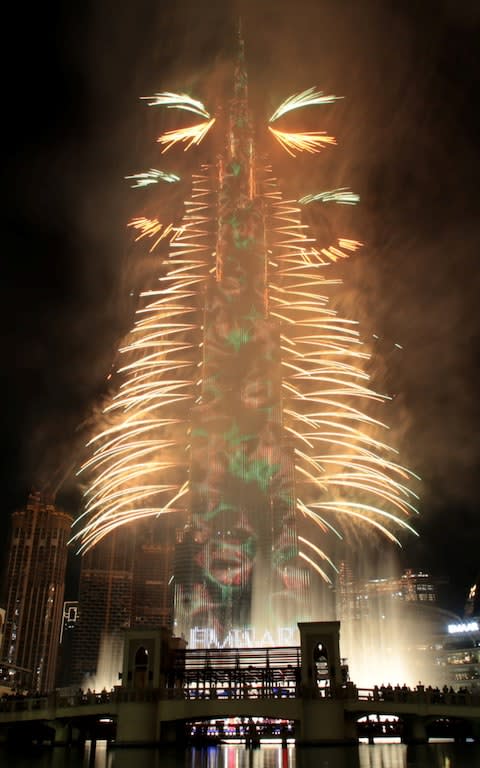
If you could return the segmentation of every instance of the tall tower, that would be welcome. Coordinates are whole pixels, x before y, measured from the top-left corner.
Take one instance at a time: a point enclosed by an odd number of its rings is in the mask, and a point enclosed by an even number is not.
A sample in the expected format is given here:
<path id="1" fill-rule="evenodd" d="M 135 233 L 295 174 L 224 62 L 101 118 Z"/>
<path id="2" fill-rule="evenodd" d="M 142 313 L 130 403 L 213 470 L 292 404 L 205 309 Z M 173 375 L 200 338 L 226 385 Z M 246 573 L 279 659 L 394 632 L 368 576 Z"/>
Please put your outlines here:
<path id="1" fill-rule="evenodd" d="M 152 261 L 158 265 L 158 280 L 142 293 L 134 324 L 120 350 L 121 360 L 111 397 L 83 470 L 89 476 L 85 509 L 74 537 L 89 562 L 95 548 L 102 548 L 122 530 L 131 533 L 148 518 L 170 521 L 177 530 L 175 561 L 169 585 L 174 599 L 174 632 L 197 646 L 297 641 L 287 631 L 311 617 L 310 596 L 322 582 L 332 587 L 336 541 L 359 541 L 359 527 L 401 544 L 391 528 L 415 532 L 407 519 L 416 513 L 410 472 L 395 461 L 393 449 L 383 440 L 385 424 L 364 409 L 387 398 L 371 389 L 365 361 L 370 360 L 352 320 L 341 318 L 329 304 L 329 291 L 339 281 L 324 269 L 356 252 L 362 243 L 343 237 L 317 245 L 299 216 L 302 205 L 354 204 L 359 198 L 346 186 L 294 200 L 284 200 L 268 163 L 255 152 L 261 141 L 259 120 L 254 127 L 249 109 L 243 40 L 239 36 L 231 100 L 212 117 L 204 104 L 188 94 L 166 91 L 146 97 L 150 105 L 195 114 L 197 123 L 161 134 L 159 160 L 172 148 L 197 146 L 212 128 L 213 157 L 192 175 L 191 191 L 181 223 L 160 222 L 159 186 L 181 181 L 172 171 L 153 168 L 130 176 L 141 208 L 129 224 L 136 240 L 148 243 Z M 286 114 L 333 104 L 338 98 L 311 87 L 286 99 L 265 124 L 263 142 L 275 139 L 291 155 L 305 151 L 314 154 L 337 142 L 323 131 L 288 131 L 278 129 Z"/>
<path id="2" fill-rule="evenodd" d="M 67 555 L 67 542 L 69 538 L 72 519 L 69 515 L 58 509 L 46 494 L 35 492 L 30 495 L 25 507 L 13 513 L 6 579 L 6 614 L 2 653 L 2 661 L 10 668 L 15 685 L 36 691 L 52 690 L 55 685 L 56 666 L 62 616 Z"/>
<path id="3" fill-rule="evenodd" d="M 234 93 L 226 118 L 225 141 L 216 165 L 216 264 L 205 288 L 202 357 L 202 377 L 199 400 L 191 412 L 190 513 L 185 546 L 191 550 L 175 573 L 176 630 L 192 644 L 230 643 L 238 646 L 252 641 L 252 634 L 269 637 L 279 624 L 294 626 L 307 612 L 308 575 L 299 565 L 295 516 L 294 459 L 282 422 L 281 387 L 280 324 L 269 315 L 267 276 L 268 253 L 262 180 L 256 164 L 252 122 L 249 114 L 243 44 L 240 38 L 234 81 Z M 257 612 L 254 595 L 269 595 Z"/>

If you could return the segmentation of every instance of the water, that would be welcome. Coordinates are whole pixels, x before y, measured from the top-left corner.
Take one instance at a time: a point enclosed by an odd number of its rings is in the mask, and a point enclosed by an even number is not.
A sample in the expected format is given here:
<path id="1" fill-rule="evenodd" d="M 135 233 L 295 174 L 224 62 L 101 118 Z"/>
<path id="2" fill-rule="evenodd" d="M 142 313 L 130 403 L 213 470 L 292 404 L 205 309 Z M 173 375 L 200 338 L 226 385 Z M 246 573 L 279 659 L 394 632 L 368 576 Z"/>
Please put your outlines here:
<path id="1" fill-rule="evenodd" d="M 480 768 L 480 744 L 434 743 L 413 747 L 395 743 L 387 743 L 371 745 L 362 744 L 357 747 L 336 747 L 296 748 L 292 745 L 283 750 L 279 744 L 263 745 L 259 749 L 248 750 L 242 745 L 225 745 L 200 749 L 173 750 L 169 749 L 106 749 L 106 742 L 99 742 L 93 755 L 87 742 L 85 749 L 56 747 L 36 753 L 19 754 L 0 748 L 0 768 L 216 768 Z"/>

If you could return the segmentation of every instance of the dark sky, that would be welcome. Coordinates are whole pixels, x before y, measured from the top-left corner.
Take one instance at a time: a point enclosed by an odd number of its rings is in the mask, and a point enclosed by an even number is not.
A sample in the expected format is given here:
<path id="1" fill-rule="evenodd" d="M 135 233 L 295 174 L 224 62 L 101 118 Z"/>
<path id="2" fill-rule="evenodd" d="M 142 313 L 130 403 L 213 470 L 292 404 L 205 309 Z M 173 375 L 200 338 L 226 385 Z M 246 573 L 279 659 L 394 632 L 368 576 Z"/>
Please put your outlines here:
<path id="1" fill-rule="evenodd" d="M 333 108 L 318 112 L 318 127 L 335 133 L 339 145 L 318 157 L 292 161 L 272 146 L 271 155 L 286 196 L 349 184 L 363 200 L 352 216 L 333 211 L 329 224 L 367 243 L 364 251 L 344 265 L 337 301 L 343 312 L 359 320 L 366 340 L 376 333 L 374 380 L 378 387 L 395 396 L 386 416 L 404 461 L 423 477 L 419 541 L 404 541 L 403 564 L 429 568 L 449 578 L 458 601 L 479 570 L 480 528 L 478 524 L 480 319 L 479 86 L 480 7 L 476 1 L 427 0 L 411 3 L 376 0 L 302 0 L 295 3 L 216 0 L 181 0 L 172 4 L 150 0 L 93 0 L 82 3 L 63 2 L 10 8 L 5 24 L 4 115 L 5 145 L 3 268 L 3 476 L 5 520 L 39 478 L 67 476 L 63 491 L 67 505 L 76 503 L 75 479 L 67 470 L 78 464 L 119 340 L 131 323 L 134 305 L 128 293 L 140 287 L 147 267 L 135 253 L 124 225 L 141 205 L 122 177 L 158 162 L 154 139 L 162 128 L 138 97 L 161 89 L 188 90 L 213 106 L 223 83 L 239 9 L 243 15 L 252 97 L 259 125 L 287 95 L 311 86 L 346 97 Z M 195 171 L 202 153 L 168 159 Z M 174 195 L 163 203 L 178 214 L 180 198 Z M 318 216 L 309 210 L 306 220 L 318 228 Z"/>

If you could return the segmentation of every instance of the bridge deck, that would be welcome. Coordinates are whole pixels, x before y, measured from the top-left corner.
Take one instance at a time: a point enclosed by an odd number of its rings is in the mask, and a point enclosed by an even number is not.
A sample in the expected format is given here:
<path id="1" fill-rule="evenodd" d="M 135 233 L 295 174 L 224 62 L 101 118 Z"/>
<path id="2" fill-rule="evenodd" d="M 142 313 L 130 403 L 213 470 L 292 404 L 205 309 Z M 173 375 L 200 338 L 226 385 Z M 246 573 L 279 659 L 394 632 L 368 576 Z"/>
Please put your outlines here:
<path id="1" fill-rule="evenodd" d="M 110 692 L 54 692 L 45 697 L 3 697 L 0 701 L 0 725 L 44 721 L 71 724 L 110 718 L 120 724 L 135 721 L 135 728 L 141 728 L 142 721 L 150 721 L 158 737 L 158 723 L 179 722 L 235 717 L 254 717 L 277 718 L 297 722 L 310 721 L 310 733 L 316 734 L 320 721 L 345 722 L 345 728 L 363 716 L 376 715 L 404 718 L 418 717 L 425 721 L 444 718 L 462 718 L 480 722 L 480 696 L 467 691 L 459 692 L 418 687 L 412 691 L 405 686 L 359 689 L 351 682 L 332 688 L 308 688 L 302 684 L 300 648 L 295 647 L 282 648 L 212 649 L 177 651 L 170 660 L 170 667 L 163 677 L 163 688 L 138 688 L 118 687 Z"/>
<path id="2" fill-rule="evenodd" d="M 219 695 L 217 688 L 197 688 L 195 679 L 192 688 L 130 689 L 120 687 L 109 693 L 81 693 L 65 696 L 55 692 L 45 697 L 12 696 L 0 698 L 0 723 L 11 722 L 17 719 L 47 719 L 51 717 L 70 717 L 99 714 L 116 715 L 119 704 L 168 702 L 173 710 L 176 704 L 188 705 L 182 707 L 183 711 L 194 714 L 207 708 L 201 704 L 215 705 L 219 709 L 230 708 L 235 701 L 246 710 L 245 703 L 250 701 L 258 706 L 262 702 L 277 702 L 276 710 L 280 702 L 287 700 L 299 702 L 306 698 L 312 701 L 312 696 L 307 696 L 293 688 L 283 688 L 272 685 L 253 689 L 248 685 L 221 689 L 223 694 Z M 337 691 L 337 696 L 314 696 L 318 702 L 341 701 L 345 710 L 353 713 L 397 715 L 408 713 L 432 713 L 447 717 L 468 715 L 480 718 L 480 696 L 469 693 L 442 693 L 435 690 L 419 689 L 398 692 L 394 689 L 378 695 L 375 689 L 358 689 L 352 685 L 346 685 Z"/>

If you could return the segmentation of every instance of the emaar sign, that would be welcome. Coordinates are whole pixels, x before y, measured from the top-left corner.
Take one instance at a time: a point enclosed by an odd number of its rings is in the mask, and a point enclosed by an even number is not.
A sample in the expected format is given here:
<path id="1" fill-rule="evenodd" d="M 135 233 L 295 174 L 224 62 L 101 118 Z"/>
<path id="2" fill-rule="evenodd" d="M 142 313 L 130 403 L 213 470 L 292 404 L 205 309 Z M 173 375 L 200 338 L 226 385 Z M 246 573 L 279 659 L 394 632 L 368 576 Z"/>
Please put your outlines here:
<path id="1" fill-rule="evenodd" d="M 469 622 L 450 624 L 448 626 L 448 634 L 456 634 L 474 632 L 479 632 L 479 625 L 477 621 L 471 621 Z"/>
<path id="2" fill-rule="evenodd" d="M 190 630 L 189 643 L 189 649 L 208 648 L 241 648 L 294 646 L 299 644 L 298 628 L 293 626 L 288 627 L 278 627 L 273 630 L 264 630 L 260 632 L 254 627 L 237 629 L 231 629 L 223 639 L 219 638 L 214 628 L 194 627 Z"/>

